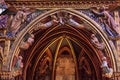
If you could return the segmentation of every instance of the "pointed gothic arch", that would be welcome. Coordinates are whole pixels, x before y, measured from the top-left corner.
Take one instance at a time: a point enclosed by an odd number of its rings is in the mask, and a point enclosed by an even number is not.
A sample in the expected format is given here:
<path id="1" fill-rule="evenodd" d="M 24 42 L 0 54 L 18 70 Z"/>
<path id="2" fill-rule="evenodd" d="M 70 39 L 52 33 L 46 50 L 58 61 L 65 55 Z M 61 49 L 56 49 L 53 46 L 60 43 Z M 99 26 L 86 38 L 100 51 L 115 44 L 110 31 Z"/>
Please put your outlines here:
<path id="1" fill-rule="evenodd" d="M 89 24 L 92 29 L 99 34 L 100 34 L 101 37 L 106 46 L 107 52 L 107 54 L 111 56 L 114 70 L 116 71 L 117 69 L 114 57 L 114 54 L 108 41 L 108 38 L 107 37 L 98 24 L 94 21 L 82 13 L 75 10 L 69 9 L 55 9 L 51 10 L 39 16 L 35 19 L 22 30 L 18 35 L 12 47 L 12 49 L 10 55 L 10 61 L 12 61 L 8 63 L 10 63 L 9 68 L 10 71 L 12 68 L 12 63 L 14 55 L 18 56 L 19 54 L 19 48 L 20 44 L 22 41 L 24 37 L 27 33 L 32 33 L 34 28 L 35 28 L 35 24 L 36 26 L 40 21 L 46 17 L 59 12 L 60 11 L 66 12 L 76 16 L 81 19 L 83 20 L 88 24 Z M 47 35 L 52 31 L 53 31 L 57 28 L 52 28 L 48 29 L 48 33 L 47 31 L 44 36 L 42 38 L 44 39 L 46 36 Z M 56 38 L 60 38 L 60 36 L 55 38 L 54 39 L 53 41 L 57 40 Z M 33 51 L 30 53 L 33 53 L 34 49 Z M 71 36 L 66 35 L 69 37 Z M 48 45 L 49 46 L 51 43 Z M 45 50 L 44 48 L 44 50 L 43 53 Z M 57 33 L 56 34 L 57 36 Z"/>

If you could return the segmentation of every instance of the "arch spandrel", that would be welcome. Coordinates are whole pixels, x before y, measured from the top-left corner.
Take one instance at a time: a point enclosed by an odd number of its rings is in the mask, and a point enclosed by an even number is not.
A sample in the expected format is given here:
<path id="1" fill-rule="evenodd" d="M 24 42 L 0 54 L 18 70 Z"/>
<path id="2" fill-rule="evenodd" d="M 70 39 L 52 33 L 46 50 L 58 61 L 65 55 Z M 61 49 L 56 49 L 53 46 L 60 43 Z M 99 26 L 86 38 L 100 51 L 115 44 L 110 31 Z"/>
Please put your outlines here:
<path id="1" fill-rule="evenodd" d="M 108 55 L 112 58 L 112 62 L 114 66 L 113 67 L 116 72 L 116 66 L 113 52 L 108 41 L 108 39 L 106 35 L 101 28 L 95 21 L 91 19 L 87 16 L 80 12 L 72 9 L 54 9 L 52 10 L 51 10 L 43 14 L 42 14 L 35 19 L 22 30 L 17 36 L 15 40 L 13 46 L 12 44 L 12 49 L 10 53 L 10 58 L 11 56 L 10 61 L 12 61 L 8 64 L 10 64 L 9 66 L 9 70 L 13 69 L 12 68 L 11 64 L 12 65 L 13 58 L 16 54 L 17 57 L 19 55 L 20 45 L 24 38 L 27 33 L 33 34 L 34 31 L 35 33 L 35 28 L 41 21 L 42 20 L 45 18 L 58 13 L 61 12 L 69 13 L 70 14 L 76 17 L 81 19 L 82 20 L 86 23 L 90 25 L 89 26 L 93 31 L 94 33 L 98 33 L 101 37 L 101 38 L 105 44 L 107 52 L 107 56 Z M 54 26 L 53 29 L 51 28 L 53 26 L 50 26 L 50 30 L 48 27 L 48 32 L 45 33 L 45 35 L 47 35 L 53 30 L 53 32 L 56 28 L 60 27 L 59 26 L 55 28 Z M 41 37 L 44 39 L 46 36 Z"/>

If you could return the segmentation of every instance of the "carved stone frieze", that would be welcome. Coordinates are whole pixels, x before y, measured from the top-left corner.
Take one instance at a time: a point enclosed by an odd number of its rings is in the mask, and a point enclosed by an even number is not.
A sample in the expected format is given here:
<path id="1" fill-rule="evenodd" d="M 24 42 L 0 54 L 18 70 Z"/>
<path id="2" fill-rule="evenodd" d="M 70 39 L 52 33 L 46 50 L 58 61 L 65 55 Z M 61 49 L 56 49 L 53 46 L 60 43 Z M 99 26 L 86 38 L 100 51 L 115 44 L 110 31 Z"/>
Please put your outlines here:
<path id="1" fill-rule="evenodd" d="M 7 3 L 17 8 L 18 9 L 22 7 L 20 6 L 33 7 L 34 5 L 34 8 L 64 8 L 62 7 L 67 8 L 75 8 L 84 9 L 89 8 L 95 6 L 104 6 L 102 5 L 106 6 L 113 5 L 113 4 L 117 5 L 120 4 L 120 2 L 118 1 L 110 1 L 106 0 L 102 1 L 93 1 L 95 0 L 87 1 L 81 0 L 79 1 L 75 0 L 77 1 L 73 0 L 75 1 L 71 0 L 73 1 L 61 0 L 63 1 L 59 0 L 61 1 L 57 0 L 58 1 L 44 0 L 45 1 L 41 0 L 28 0 L 30 1 L 26 0 L 20 0 L 12 1 L 6 0 L 6 4 Z"/>

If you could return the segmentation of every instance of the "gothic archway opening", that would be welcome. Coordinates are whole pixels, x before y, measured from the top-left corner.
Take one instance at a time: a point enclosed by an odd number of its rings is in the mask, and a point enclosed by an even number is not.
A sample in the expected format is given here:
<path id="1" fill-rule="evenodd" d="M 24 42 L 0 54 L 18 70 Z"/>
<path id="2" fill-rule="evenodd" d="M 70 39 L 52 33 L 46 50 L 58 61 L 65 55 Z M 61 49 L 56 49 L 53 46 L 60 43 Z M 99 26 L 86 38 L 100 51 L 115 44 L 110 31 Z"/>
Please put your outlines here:
<path id="1" fill-rule="evenodd" d="M 21 39 L 21 43 L 18 38 L 18 43 L 15 43 L 19 45 L 15 50 L 19 53 L 15 53 L 23 57 L 24 68 L 23 66 L 22 76 L 24 80 L 40 80 L 38 79 L 45 80 L 84 80 L 103 80 L 108 79 L 104 76 L 102 76 L 103 72 L 101 67 L 102 63 L 102 58 L 105 57 L 111 57 L 111 54 L 107 52 L 109 52 L 109 47 L 103 47 L 107 45 L 108 45 L 104 35 L 100 29 L 96 27 L 92 24 L 90 24 L 91 21 L 86 19 L 86 16 L 82 15 L 81 16 L 77 13 L 75 14 L 73 10 L 73 13 L 66 10 L 60 10 L 54 11 L 53 9 L 53 13 L 51 10 L 50 13 L 52 14 L 45 13 L 45 15 L 39 18 L 39 17 L 35 20 L 36 22 L 30 23 L 32 24 L 27 27 L 21 32 L 24 32 L 28 27 L 27 31 L 34 35 L 34 43 L 28 48 L 24 47 L 23 45 L 21 46 L 22 41 L 26 40 L 27 33 L 25 32 Z M 37 22 L 37 26 L 36 28 L 34 27 Z M 43 22 L 43 24 L 39 24 L 39 22 Z M 23 34 L 22 33 L 18 35 L 18 37 Z M 19 50 L 16 49 L 20 46 Z M 55 21 L 55 24 L 53 24 L 53 21 Z M 98 44 L 96 45 L 96 40 Z M 104 45 L 102 44 L 100 43 L 104 43 Z"/>

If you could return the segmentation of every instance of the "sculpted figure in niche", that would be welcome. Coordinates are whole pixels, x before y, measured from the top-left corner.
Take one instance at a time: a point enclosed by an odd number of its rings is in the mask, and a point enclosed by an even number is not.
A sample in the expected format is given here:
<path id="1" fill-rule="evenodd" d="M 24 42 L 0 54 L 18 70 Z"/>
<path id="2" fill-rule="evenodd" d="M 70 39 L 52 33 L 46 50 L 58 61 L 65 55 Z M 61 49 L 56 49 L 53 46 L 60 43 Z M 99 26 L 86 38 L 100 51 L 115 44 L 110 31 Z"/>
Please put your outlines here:
<path id="1" fill-rule="evenodd" d="M 31 33 L 27 40 L 22 42 L 20 48 L 25 49 L 27 49 L 33 44 L 34 40 L 34 35 L 32 34 Z"/>
<path id="2" fill-rule="evenodd" d="M 104 43 L 100 43 L 98 39 L 95 35 L 96 34 L 91 34 L 91 41 L 92 43 L 97 49 L 102 50 L 105 48 Z"/>
<path id="3" fill-rule="evenodd" d="M 103 76 L 110 78 L 112 77 L 113 73 L 113 69 L 109 66 L 108 65 L 107 58 L 105 57 L 102 58 L 102 63 L 101 67 L 103 72 Z"/>
<path id="4" fill-rule="evenodd" d="M 103 21 L 102 21 L 105 25 L 107 27 L 113 31 L 116 35 L 115 37 L 119 37 L 120 32 L 119 34 L 118 29 L 118 25 L 116 25 L 115 21 L 112 16 L 111 16 L 107 10 L 106 11 L 104 6 L 103 6 L 101 7 L 100 7 L 98 11 L 94 9 L 91 9 L 91 10 L 96 16 L 101 17 Z"/>
<path id="5" fill-rule="evenodd" d="M 105 49 L 105 45 L 102 43 L 100 43 L 98 39 L 95 35 L 96 34 L 92 34 L 91 37 L 91 41 L 96 48 L 99 49 L 98 54 L 102 60 L 101 69 L 102 67 L 103 76 L 110 78 L 112 77 L 113 71 L 112 67 L 107 65 L 109 64 L 108 63 L 107 58 L 106 58 L 101 50 L 104 50 Z"/>

